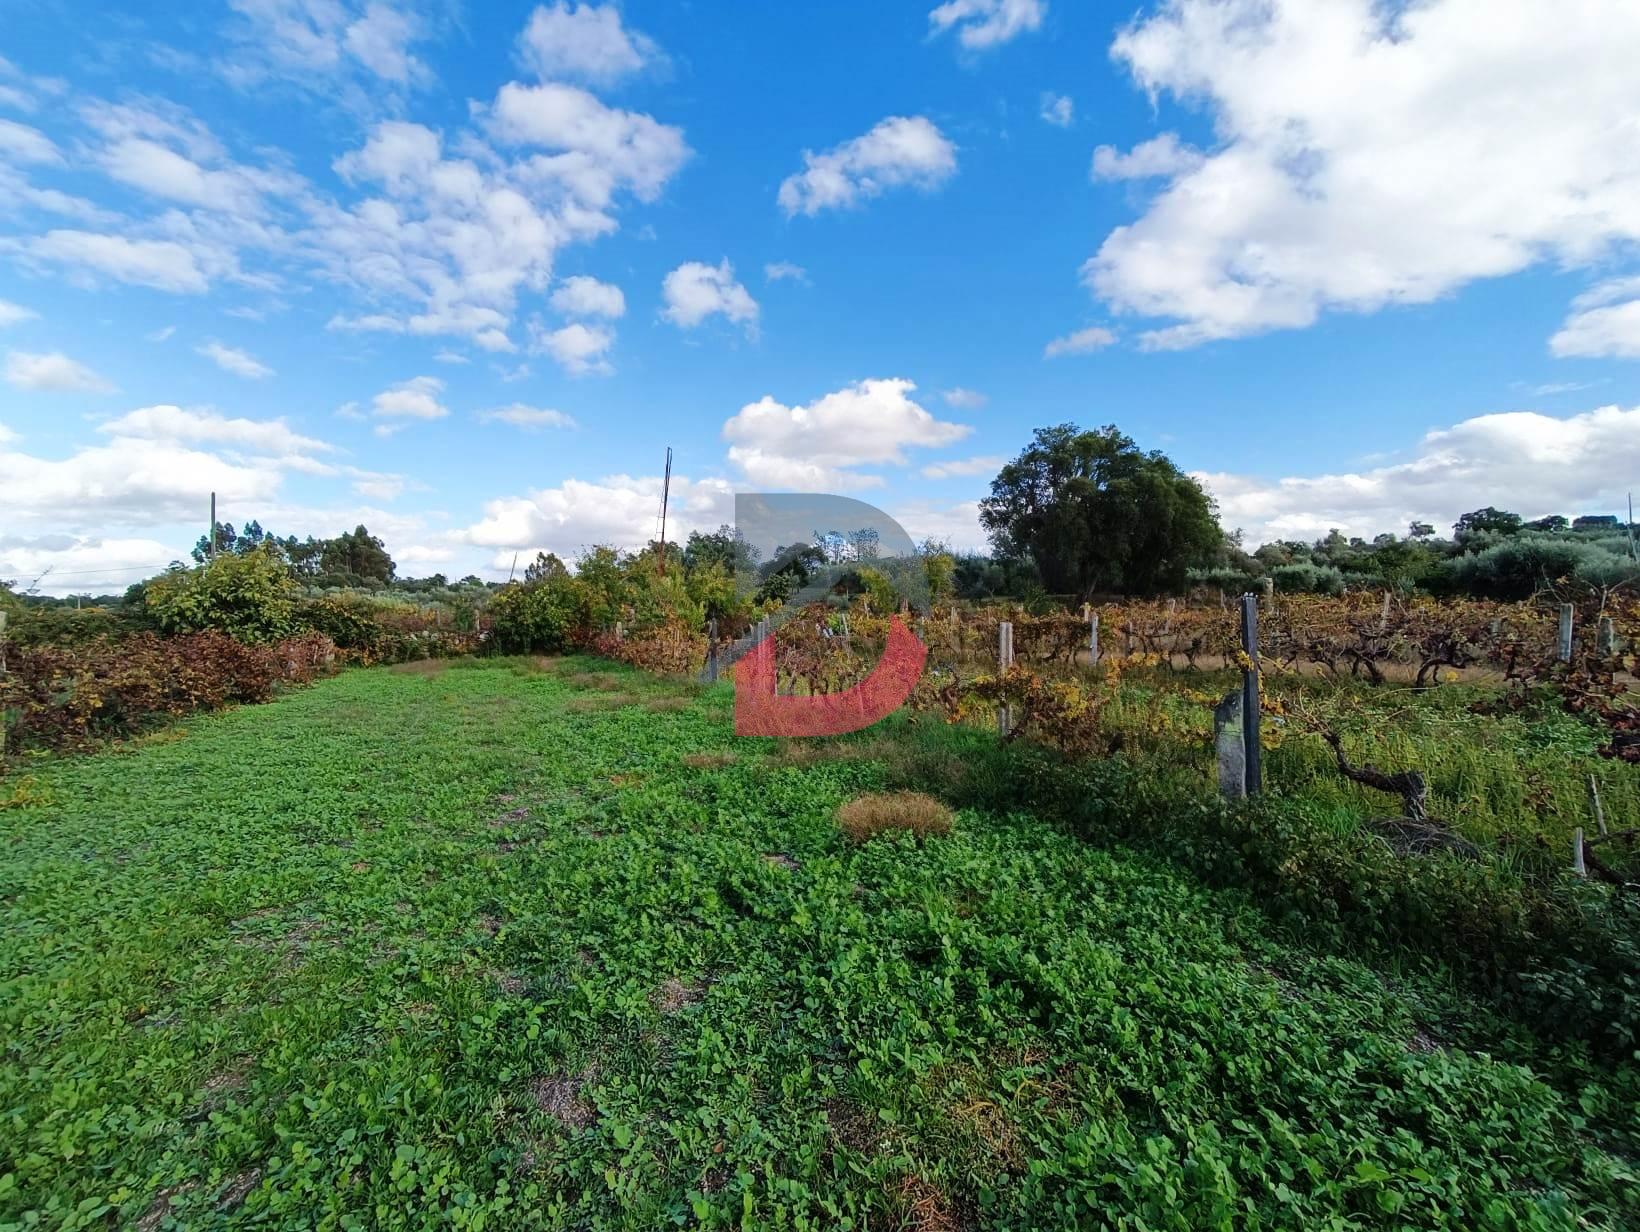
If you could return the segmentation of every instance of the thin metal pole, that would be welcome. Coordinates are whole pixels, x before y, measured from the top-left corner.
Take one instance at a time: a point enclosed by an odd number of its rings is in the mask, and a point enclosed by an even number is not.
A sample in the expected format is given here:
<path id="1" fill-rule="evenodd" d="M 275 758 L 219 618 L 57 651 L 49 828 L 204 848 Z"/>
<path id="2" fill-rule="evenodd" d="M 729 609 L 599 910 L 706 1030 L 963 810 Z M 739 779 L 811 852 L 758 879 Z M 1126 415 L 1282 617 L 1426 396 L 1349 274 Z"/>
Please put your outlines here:
<path id="1" fill-rule="evenodd" d="M 216 530 L 217 524 L 216 495 L 213 490 L 210 497 L 210 527 L 207 539 L 207 548 L 206 555 L 207 563 L 215 558 L 217 534 Z"/>
<path id="2" fill-rule="evenodd" d="M 1246 787 L 1249 795 L 1259 794 L 1262 787 L 1262 772 L 1260 738 L 1260 703 L 1258 639 L 1258 617 L 1259 597 L 1252 592 L 1242 596 L 1242 643 L 1250 664 L 1244 669 L 1243 692 L 1243 718 L 1246 767 Z"/>

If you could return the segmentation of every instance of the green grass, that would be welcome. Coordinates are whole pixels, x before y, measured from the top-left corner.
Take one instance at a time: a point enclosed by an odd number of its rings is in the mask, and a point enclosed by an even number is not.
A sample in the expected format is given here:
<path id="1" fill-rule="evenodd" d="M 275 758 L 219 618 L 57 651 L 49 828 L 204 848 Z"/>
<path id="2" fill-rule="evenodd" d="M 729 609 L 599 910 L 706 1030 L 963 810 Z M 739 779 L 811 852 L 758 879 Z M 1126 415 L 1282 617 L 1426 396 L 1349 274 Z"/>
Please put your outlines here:
<path id="1" fill-rule="evenodd" d="M 1028 814 L 960 811 L 950 837 L 846 842 L 833 821 L 839 803 L 890 784 L 881 742 L 858 741 L 855 757 L 771 757 L 775 743 L 733 738 L 725 688 L 697 695 L 571 660 L 351 672 L 275 702 L 189 722 L 186 733 L 34 768 L 26 802 L 0 812 L 0 1227 L 654 1228 L 1283 1227 L 1619 1228 L 1639 1222 L 1640 1088 L 1632 1068 L 1600 1070 L 1574 1046 L 1540 1043 L 1427 973 L 1381 970 L 1285 940 L 1243 895 L 1206 892 L 1169 864 L 1121 849 L 1099 850 Z"/>

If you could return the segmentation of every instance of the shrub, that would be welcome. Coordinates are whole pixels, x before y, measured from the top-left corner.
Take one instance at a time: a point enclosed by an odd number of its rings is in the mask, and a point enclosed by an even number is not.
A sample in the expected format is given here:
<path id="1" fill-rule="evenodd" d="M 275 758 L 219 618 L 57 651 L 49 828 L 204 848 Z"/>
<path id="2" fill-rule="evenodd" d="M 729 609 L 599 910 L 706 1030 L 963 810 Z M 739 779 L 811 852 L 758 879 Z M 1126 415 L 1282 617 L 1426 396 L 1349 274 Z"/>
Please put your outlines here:
<path id="1" fill-rule="evenodd" d="M 191 633 L 215 629 L 245 643 L 276 641 L 293 631 L 297 590 L 282 560 L 272 552 L 259 550 L 241 554 L 224 554 L 200 568 L 171 570 L 145 584 L 145 608 L 161 632 Z"/>
<path id="2" fill-rule="evenodd" d="M 157 718 L 269 699 L 279 681 L 299 683 L 311 680 L 331 665 L 336 650 L 327 638 L 313 634 L 274 644 L 246 644 L 217 631 L 163 638 L 148 634 L 81 647 L 30 647 L 10 657 L 10 671 L 0 682 L 0 716 L 8 731 L 8 743 L 17 747 L 74 747 L 102 737 L 132 734 Z"/>
<path id="3" fill-rule="evenodd" d="M 837 823 L 844 835 L 853 842 L 863 842 L 884 832 L 896 831 L 910 833 L 920 838 L 949 834 L 954 816 L 949 808 L 932 797 L 912 790 L 887 793 L 873 793 L 861 796 L 841 806 L 837 812 Z"/>
<path id="4" fill-rule="evenodd" d="M 509 585 L 494 596 L 489 607 L 493 648 L 500 653 L 561 653 L 569 646 L 572 633 L 579 621 L 581 607 L 575 579 L 556 574 L 539 582 Z"/>
<path id="5" fill-rule="evenodd" d="M 1337 567 L 1329 565 L 1318 565 L 1307 561 L 1276 566 L 1270 573 L 1276 590 L 1285 593 L 1316 593 L 1336 596 L 1343 593 L 1345 584 L 1343 574 Z"/>

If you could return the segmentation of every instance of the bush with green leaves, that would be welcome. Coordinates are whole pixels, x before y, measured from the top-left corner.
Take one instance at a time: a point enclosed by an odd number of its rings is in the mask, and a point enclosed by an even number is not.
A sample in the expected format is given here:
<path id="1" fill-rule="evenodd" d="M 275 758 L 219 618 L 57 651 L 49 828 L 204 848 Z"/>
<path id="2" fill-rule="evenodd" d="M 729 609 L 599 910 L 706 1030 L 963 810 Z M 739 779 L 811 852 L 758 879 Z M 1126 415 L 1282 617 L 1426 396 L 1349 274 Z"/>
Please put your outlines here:
<path id="1" fill-rule="evenodd" d="M 583 608 L 577 580 L 567 575 L 555 575 L 538 582 L 511 584 L 493 596 L 488 608 L 492 648 L 503 654 L 526 653 L 560 653 L 567 648 L 580 620 Z"/>
<path id="2" fill-rule="evenodd" d="M 241 554 L 222 554 L 206 565 L 191 569 L 173 569 L 146 583 L 143 602 L 149 617 L 163 633 L 185 633 L 216 629 L 246 643 L 274 641 L 290 634 L 294 629 L 298 589 L 282 560 L 273 552 L 257 550 Z"/>

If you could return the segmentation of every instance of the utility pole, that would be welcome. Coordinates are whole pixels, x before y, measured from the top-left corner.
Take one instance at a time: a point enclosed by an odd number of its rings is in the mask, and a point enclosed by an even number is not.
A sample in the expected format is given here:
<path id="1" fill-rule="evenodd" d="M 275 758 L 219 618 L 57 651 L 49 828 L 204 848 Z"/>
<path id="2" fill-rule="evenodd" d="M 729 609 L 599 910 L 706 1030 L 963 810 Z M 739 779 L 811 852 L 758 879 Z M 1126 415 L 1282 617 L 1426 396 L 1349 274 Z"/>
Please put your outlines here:
<path id="1" fill-rule="evenodd" d="M 217 523 L 216 502 L 216 495 L 213 490 L 210 497 L 210 523 L 207 540 L 206 562 L 214 561 L 216 545 L 216 527 Z"/>
<path id="2" fill-rule="evenodd" d="M 516 550 L 509 570 L 509 584 L 513 581 L 518 554 Z"/>
<path id="3" fill-rule="evenodd" d="M 659 550 L 657 560 L 657 577 L 664 575 L 666 541 L 665 537 L 667 508 L 669 497 L 670 474 L 672 465 L 672 450 L 669 445 L 666 450 L 666 456 L 663 483 L 663 496 L 661 508 L 659 543 Z"/>

